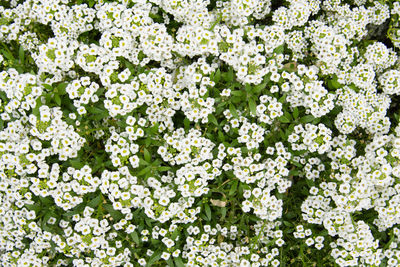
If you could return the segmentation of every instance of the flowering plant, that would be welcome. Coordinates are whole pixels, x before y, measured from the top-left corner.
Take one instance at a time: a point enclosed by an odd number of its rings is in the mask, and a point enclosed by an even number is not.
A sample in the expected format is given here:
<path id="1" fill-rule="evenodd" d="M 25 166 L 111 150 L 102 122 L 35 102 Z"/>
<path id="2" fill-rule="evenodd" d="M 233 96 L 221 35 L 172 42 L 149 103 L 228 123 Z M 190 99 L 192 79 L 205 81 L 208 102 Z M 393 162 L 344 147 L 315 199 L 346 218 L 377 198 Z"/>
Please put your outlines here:
<path id="1" fill-rule="evenodd" d="M 399 110 L 400 80 L 400 2 L 392 0 L 229 0 L 86 0 L 13 0 L 0 2 L 0 262 L 2 266 L 366 266 L 400 266 L 400 138 Z"/>

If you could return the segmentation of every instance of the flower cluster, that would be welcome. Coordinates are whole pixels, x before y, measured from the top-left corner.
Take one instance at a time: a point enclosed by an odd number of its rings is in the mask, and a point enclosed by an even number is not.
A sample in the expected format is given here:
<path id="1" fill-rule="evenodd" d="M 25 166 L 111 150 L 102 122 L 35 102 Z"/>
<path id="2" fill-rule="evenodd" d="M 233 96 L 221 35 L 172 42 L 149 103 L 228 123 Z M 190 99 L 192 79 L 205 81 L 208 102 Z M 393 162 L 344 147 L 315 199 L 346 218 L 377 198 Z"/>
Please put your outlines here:
<path id="1" fill-rule="evenodd" d="M 300 124 L 294 127 L 294 131 L 288 138 L 288 140 L 291 144 L 291 148 L 294 150 L 303 150 L 308 151 L 312 153 L 317 151 L 319 154 L 323 154 L 329 151 L 331 146 L 331 130 L 327 128 L 324 124 L 318 124 L 317 126 L 312 124 L 306 124 L 304 126 Z"/>
<path id="2" fill-rule="evenodd" d="M 4 121 L 8 121 L 12 118 L 18 118 L 22 112 L 22 114 L 26 115 L 28 111 L 35 107 L 37 99 L 42 95 L 43 88 L 37 85 L 37 77 L 34 75 L 26 73 L 27 74 L 20 74 L 14 69 L 10 69 L 0 73 L 0 89 L 5 95 L 6 99 L 0 100 L 2 110 L 0 110 L 1 114 L 1 119 Z"/>
<path id="3" fill-rule="evenodd" d="M 378 94 L 368 91 L 363 91 L 357 92 L 346 86 L 338 90 L 338 99 L 337 104 L 342 106 L 343 110 L 338 115 L 335 119 L 335 125 L 341 133 L 346 134 L 353 132 L 358 127 L 365 129 L 368 133 L 388 133 L 390 126 L 389 118 L 385 115 L 390 104 L 390 99 L 384 94 Z"/>
<path id="4" fill-rule="evenodd" d="M 399 54 L 396 48 L 400 47 L 400 3 L 396 1 L 290 0 L 286 1 L 252 0 L 211 1 L 207 0 L 102 0 L 96 1 L 38 0 L 16 1 L 0 1 L 0 265 L 9 266 L 270 266 L 305 264 L 327 266 L 396 266 L 400 264 L 400 122 L 397 98 L 400 94 Z"/>
<path id="5" fill-rule="evenodd" d="M 260 103 L 257 107 L 257 115 L 258 119 L 261 123 L 270 124 L 277 118 L 283 115 L 282 108 L 282 104 L 279 102 L 274 98 L 267 95 L 264 95 L 260 97 Z"/>
<path id="6" fill-rule="evenodd" d="M 83 105 L 87 105 L 90 102 L 96 103 L 99 100 L 97 95 L 95 94 L 99 87 L 98 83 L 91 82 L 89 77 L 80 77 L 80 79 L 76 79 L 71 83 L 69 83 L 65 89 L 69 96 L 69 98 L 74 100 L 74 105 L 78 110 L 79 113 L 82 114 L 86 111 Z"/>

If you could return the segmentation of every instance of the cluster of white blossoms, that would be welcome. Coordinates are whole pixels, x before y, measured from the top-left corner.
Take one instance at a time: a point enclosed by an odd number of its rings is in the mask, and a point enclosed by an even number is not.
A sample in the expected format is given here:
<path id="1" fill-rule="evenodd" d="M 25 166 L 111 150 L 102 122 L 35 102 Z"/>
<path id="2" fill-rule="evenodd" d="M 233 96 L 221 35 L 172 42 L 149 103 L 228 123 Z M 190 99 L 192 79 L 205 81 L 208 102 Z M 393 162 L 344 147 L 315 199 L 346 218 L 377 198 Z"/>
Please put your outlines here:
<path id="1" fill-rule="evenodd" d="M 214 86 L 215 82 L 211 81 L 208 75 L 214 71 L 216 67 L 215 64 L 209 65 L 203 57 L 196 62 L 188 66 L 183 66 L 177 69 L 175 74 L 177 79 L 173 87 L 179 92 L 176 96 L 179 100 L 179 105 L 187 118 L 191 121 L 206 123 L 208 122 L 208 115 L 215 111 L 214 105 L 215 99 L 207 96 L 208 88 Z"/>
<path id="2" fill-rule="evenodd" d="M 324 246 L 323 241 L 324 243 L 325 238 L 322 236 L 314 236 L 311 229 L 304 229 L 303 225 L 298 225 L 296 226 L 296 230 L 293 234 L 294 237 L 298 239 L 305 239 L 305 243 L 309 246 L 314 246 L 317 250 L 321 250 Z"/>
<path id="3" fill-rule="evenodd" d="M 270 196 L 270 190 L 266 190 L 262 191 L 260 188 L 256 188 L 252 191 L 244 191 L 244 198 L 246 199 L 243 203 L 243 208 L 242 208 L 244 212 L 249 212 L 252 207 L 254 214 L 255 214 L 262 219 L 266 220 L 273 221 L 282 216 L 282 200 L 278 200 L 275 196 Z"/>
<path id="4" fill-rule="evenodd" d="M 390 122 L 389 117 L 385 116 L 390 105 L 390 98 L 385 94 L 378 94 L 374 92 L 361 90 L 362 91 L 357 92 L 347 86 L 345 86 L 337 91 L 338 96 L 336 104 L 342 106 L 343 110 L 339 113 L 335 119 L 335 125 L 340 132 L 344 134 L 348 134 L 354 131 L 358 127 L 365 129 L 368 133 L 388 133 L 390 126 Z"/>
<path id="5" fill-rule="evenodd" d="M 399 57 L 397 50 L 400 45 L 400 1 L 290 0 L 286 1 L 254 0 L 211 1 L 207 0 L 117 0 L 113 1 L 13 0 L 0 3 L 0 266 L 150 266 L 154 264 L 174 266 L 279 266 L 281 262 L 296 265 L 291 245 L 298 241 L 302 257 L 306 250 L 324 251 L 323 263 L 344 266 L 396 266 L 400 264 L 400 129 L 397 109 L 400 84 Z"/>
<path id="6" fill-rule="evenodd" d="M 175 130 L 170 136 L 167 132 L 163 137 L 165 141 L 165 145 L 159 147 L 157 151 L 165 162 L 167 162 L 172 165 L 179 165 L 190 164 L 196 166 L 205 161 L 213 159 L 213 156 L 211 152 L 214 146 L 214 144 L 209 140 L 207 138 L 201 137 L 201 132 L 192 128 L 186 136 L 183 128 Z"/>
<path id="7" fill-rule="evenodd" d="M 71 83 L 69 83 L 65 89 L 69 96 L 69 98 L 74 100 L 73 104 L 78 110 L 80 114 L 84 114 L 86 110 L 83 106 L 91 102 L 95 103 L 99 100 L 98 96 L 95 94 L 99 87 L 98 83 L 91 82 L 89 77 L 80 77 L 80 79 L 77 79 Z"/>
<path id="8" fill-rule="evenodd" d="M 307 112 L 311 113 L 315 117 L 320 117 L 325 115 L 331 111 L 335 106 L 335 94 L 330 92 L 323 86 L 323 82 L 319 80 L 317 75 L 318 69 L 313 66 L 309 67 L 302 65 L 297 66 L 298 72 L 298 76 L 293 72 L 289 74 L 288 72 L 284 71 L 281 76 L 285 82 L 281 84 L 280 91 L 288 93 L 287 100 L 294 107 L 302 106 L 306 108 Z"/>
<path id="9" fill-rule="evenodd" d="M 282 232 L 281 230 L 274 231 L 273 228 L 277 226 L 272 223 L 266 223 L 262 225 L 253 225 L 257 233 L 260 233 L 259 238 L 260 245 L 256 247 L 252 247 L 247 244 L 250 240 L 246 241 L 244 245 L 236 245 L 231 241 L 236 241 L 246 237 L 244 233 L 235 226 L 223 227 L 217 223 L 214 228 L 206 224 L 202 229 L 196 226 L 189 226 L 188 230 L 189 236 L 187 239 L 187 245 L 182 253 L 183 258 L 188 259 L 187 266 L 198 266 L 202 264 L 206 265 L 227 266 L 279 266 L 279 261 L 277 258 L 279 254 L 278 248 L 269 249 L 265 241 L 273 238 L 277 240 L 281 240 Z M 259 257 L 261 252 L 267 255 L 265 258 Z M 261 234 L 260 229 L 267 230 Z M 265 233 L 269 232 L 268 237 Z"/>
<path id="10" fill-rule="evenodd" d="M 50 38 L 47 43 L 43 44 L 38 47 L 38 51 L 32 55 L 38 68 L 40 73 L 48 73 L 54 76 L 52 78 L 48 78 L 43 82 L 50 84 L 54 82 L 61 81 L 64 75 L 64 73 L 69 71 L 73 67 L 75 63 L 73 59 L 75 55 L 75 50 L 79 47 L 79 43 L 75 40 L 69 40 L 65 37 L 61 37 L 57 38 Z"/>
<path id="11" fill-rule="evenodd" d="M 398 95 L 400 94 L 399 87 L 400 71 L 398 70 L 388 70 L 379 77 L 379 82 L 381 86 L 383 92 L 384 92 L 388 95 Z"/>
<path id="12" fill-rule="evenodd" d="M 263 142 L 263 137 L 265 133 L 265 129 L 255 123 L 252 123 L 248 122 L 247 118 L 243 117 L 240 117 L 239 120 L 235 119 L 231 121 L 232 128 L 238 128 L 238 132 L 239 136 L 237 139 L 239 143 L 244 143 L 249 150 L 251 150 L 259 147 L 259 143 Z"/>
<path id="13" fill-rule="evenodd" d="M 1 120 L 8 121 L 16 117 L 18 118 L 20 113 L 24 114 L 34 107 L 37 99 L 41 96 L 43 89 L 37 85 L 37 80 L 36 76 L 28 73 L 24 74 L 20 74 L 14 69 L 10 69 L 7 71 L 2 71 L 0 74 L 0 85 L 1 91 L 5 94 L 9 101 L 5 102 L 5 100 L 0 100 L 3 110 L 1 110 Z"/>
<path id="14" fill-rule="evenodd" d="M 364 210 L 374 209 L 378 214 L 374 224 L 380 231 L 384 231 L 399 223 L 398 218 L 398 210 L 396 202 L 398 198 L 399 187 L 396 181 L 399 176 L 398 158 L 399 128 L 395 129 L 396 134 L 376 136 L 365 148 L 365 155 L 356 157 L 355 140 L 349 140 L 344 136 L 340 136 L 332 141 L 332 149 L 327 155 L 332 159 L 331 166 L 332 170 L 331 175 L 333 182 L 319 184 L 320 189 L 314 187 L 310 189 L 310 195 L 302 205 L 304 219 L 311 223 L 323 224 L 331 235 L 338 235 L 342 237 L 330 245 L 333 249 L 331 255 L 336 258 L 339 264 L 355 265 L 357 263 L 380 265 L 383 250 L 378 248 L 379 241 L 373 238 L 370 228 L 363 220 L 355 221 L 351 215 Z M 334 202 L 334 207 L 329 204 Z"/>
<path id="15" fill-rule="evenodd" d="M 291 144 L 291 148 L 296 151 L 297 150 L 304 150 L 312 153 L 316 152 L 319 154 L 323 154 L 329 151 L 331 147 L 331 130 L 323 124 L 314 125 L 312 124 L 306 124 L 304 126 L 300 124 L 294 127 L 294 131 L 288 138 L 288 140 Z"/>
<path id="16" fill-rule="evenodd" d="M 130 138 L 125 136 L 125 132 L 120 135 L 116 132 L 112 132 L 112 134 L 105 144 L 105 152 L 111 153 L 110 158 L 112 163 L 114 167 L 119 167 L 124 165 L 128 160 L 133 168 L 139 167 L 138 157 L 134 155 L 139 151 L 139 145 L 130 142 Z"/>
<path id="17" fill-rule="evenodd" d="M 271 97 L 267 95 L 262 95 L 264 96 L 260 96 L 260 103 L 257 107 L 257 115 L 258 119 L 261 123 L 270 124 L 277 118 L 283 115 L 282 108 L 282 103 L 278 102 L 276 98 Z"/>

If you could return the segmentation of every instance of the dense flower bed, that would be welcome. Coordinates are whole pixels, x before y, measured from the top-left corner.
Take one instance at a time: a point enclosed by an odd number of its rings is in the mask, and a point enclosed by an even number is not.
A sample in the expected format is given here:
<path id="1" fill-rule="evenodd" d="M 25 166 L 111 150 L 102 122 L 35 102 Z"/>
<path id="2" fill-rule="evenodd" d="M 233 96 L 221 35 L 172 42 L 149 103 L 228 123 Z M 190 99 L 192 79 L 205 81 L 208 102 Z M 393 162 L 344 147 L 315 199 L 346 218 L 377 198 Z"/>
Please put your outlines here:
<path id="1" fill-rule="evenodd" d="M 398 51 L 400 47 L 400 2 L 386 0 L 234 0 L 230 1 L 190 0 L 122 0 L 118 1 L 46 0 L 0 1 L 0 262 L 2 266 L 333 266 L 400 266 L 400 127 L 399 123 L 400 67 Z"/>

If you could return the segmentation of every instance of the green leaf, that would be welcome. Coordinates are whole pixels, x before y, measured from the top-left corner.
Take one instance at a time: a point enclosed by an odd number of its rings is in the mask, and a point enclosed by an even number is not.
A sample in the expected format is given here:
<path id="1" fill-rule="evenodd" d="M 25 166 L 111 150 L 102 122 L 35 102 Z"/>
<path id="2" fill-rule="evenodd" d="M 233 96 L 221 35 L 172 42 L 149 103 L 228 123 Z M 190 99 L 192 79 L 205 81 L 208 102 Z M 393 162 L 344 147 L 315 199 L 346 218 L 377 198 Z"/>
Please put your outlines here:
<path id="1" fill-rule="evenodd" d="M 185 264 L 183 262 L 181 257 L 176 257 L 174 260 L 176 266 L 179 267 L 185 267 Z"/>
<path id="2" fill-rule="evenodd" d="M 149 147 L 152 142 L 152 138 L 151 137 L 147 137 L 145 140 L 145 146 Z"/>
<path id="3" fill-rule="evenodd" d="M 3 49 L 1 50 L 1 54 L 5 56 L 8 60 L 13 61 L 14 61 L 14 58 L 12 54 Z"/>
<path id="4" fill-rule="evenodd" d="M 36 104 L 34 108 L 32 110 L 32 114 L 36 116 L 36 117 L 40 117 L 40 113 L 39 109 L 41 105 L 42 106 L 41 100 L 40 97 L 36 99 Z"/>
<path id="5" fill-rule="evenodd" d="M 293 118 L 296 119 L 297 119 L 299 115 L 299 111 L 297 107 L 296 106 L 293 110 Z"/>
<path id="6" fill-rule="evenodd" d="M 146 266 L 151 266 L 161 258 L 161 256 L 162 252 L 160 251 L 156 252 L 151 256 L 151 257 L 147 263 Z"/>
<path id="7" fill-rule="evenodd" d="M 222 13 L 219 13 L 217 19 L 216 19 L 208 30 L 211 31 L 213 31 L 216 25 L 221 21 L 222 17 Z"/>
<path id="8" fill-rule="evenodd" d="M 63 216 L 70 217 L 83 211 L 86 205 L 86 203 L 81 203 L 70 211 L 62 214 Z"/>
<path id="9" fill-rule="evenodd" d="M 233 69 L 230 65 L 229 70 L 227 74 L 227 82 L 232 82 L 233 80 L 234 75 L 233 70 Z"/>
<path id="10" fill-rule="evenodd" d="M 40 197 L 40 200 L 43 205 L 44 206 L 48 206 L 54 204 L 54 202 L 53 202 L 51 197 Z"/>
<path id="11" fill-rule="evenodd" d="M 54 100 L 57 105 L 60 106 L 61 106 L 61 99 L 59 95 L 57 94 L 54 95 Z"/>
<path id="12" fill-rule="evenodd" d="M 264 82 L 260 84 L 256 86 L 255 86 L 252 88 L 252 92 L 255 94 L 259 94 L 262 90 L 266 88 L 267 82 Z"/>
<path id="13" fill-rule="evenodd" d="M 199 216 L 200 216 L 200 218 L 206 221 L 208 220 L 207 216 L 201 213 Z"/>
<path id="14" fill-rule="evenodd" d="M 89 200 L 88 206 L 94 208 L 96 207 L 101 203 L 102 199 L 102 195 L 99 191 L 98 194 L 98 195 L 90 201 Z"/>
<path id="15" fill-rule="evenodd" d="M 220 80 L 221 76 L 221 74 L 220 69 L 217 69 L 216 73 L 215 71 L 214 81 L 216 85 Z"/>
<path id="16" fill-rule="evenodd" d="M 333 89 L 334 90 L 339 88 L 343 86 L 338 82 L 338 79 L 336 75 L 332 78 L 333 79 L 328 80 L 328 87 L 329 89 Z"/>
<path id="17" fill-rule="evenodd" d="M 232 96 L 236 96 L 240 97 L 244 95 L 246 93 L 242 90 L 232 90 L 231 93 Z"/>
<path id="18" fill-rule="evenodd" d="M 256 104 L 254 99 L 252 98 L 250 98 L 249 101 L 249 107 L 250 111 L 253 116 L 256 116 Z"/>
<path id="19" fill-rule="evenodd" d="M 96 120 L 94 121 L 99 121 L 107 117 L 108 117 L 108 111 L 104 111 L 104 112 L 96 114 L 91 116 L 91 119 Z"/>
<path id="20" fill-rule="evenodd" d="M 139 158 L 139 166 L 144 166 L 142 165 L 146 166 L 150 164 L 151 163 L 147 162 L 143 159 Z"/>
<path id="21" fill-rule="evenodd" d="M 305 116 L 300 119 L 301 124 L 302 123 L 307 123 L 312 122 L 315 118 L 315 117 L 311 115 L 307 115 Z"/>
<path id="22" fill-rule="evenodd" d="M 257 222 L 261 221 L 260 220 L 259 217 L 258 217 L 254 215 L 250 215 L 249 217 L 250 221 Z"/>
<path id="23" fill-rule="evenodd" d="M 161 163 L 162 162 L 158 159 L 154 160 L 156 161 L 151 162 L 151 165 L 154 167 L 159 166 Z"/>
<path id="24" fill-rule="evenodd" d="M 143 169 L 138 173 L 136 174 L 140 176 L 145 174 L 149 172 L 151 170 L 152 166 L 150 165 L 148 166 L 147 167 Z"/>
<path id="25" fill-rule="evenodd" d="M 90 106 L 86 107 L 86 108 L 89 113 L 96 114 L 102 114 L 106 113 L 107 115 L 107 111 L 103 109 L 96 107 L 93 106 Z"/>
<path id="26" fill-rule="evenodd" d="M 234 106 L 235 105 L 230 104 L 229 107 L 230 113 L 231 113 L 233 117 L 238 119 L 239 117 L 239 116 Z"/>
<path id="27" fill-rule="evenodd" d="M 158 170 L 159 171 L 163 172 L 161 171 L 167 171 L 171 169 L 171 167 L 167 166 L 163 166 L 161 167 L 159 167 Z"/>
<path id="28" fill-rule="evenodd" d="M 304 167 L 299 163 L 295 161 L 290 161 L 291 163 L 292 164 L 300 168 Z"/>
<path id="29" fill-rule="evenodd" d="M 190 128 L 190 120 L 186 118 L 185 118 L 183 122 L 184 123 L 184 127 L 185 131 L 188 131 Z"/>
<path id="30" fill-rule="evenodd" d="M 29 210 L 34 210 L 36 213 L 37 215 L 41 209 L 41 205 L 37 204 L 25 204 L 25 207 Z"/>
<path id="31" fill-rule="evenodd" d="M 152 135 L 157 135 L 158 133 L 159 128 L 159 124 L 157 121 L 152 127 L 148 128 L 148 132 L 146 133 L 150 133 Z M 126 125 L 126 124 L 125 121 L 123 126 L 125 129 Z"/>
<path id="32" fill-rule="evenodd" d="M 218 126 L 218 124 L 217 120 L 214 115 L 210 113 L 208 116 L 208 120 L 215 125 Z"/>
<path id="33" fill-rule="evenodd" d="M 225 137 L 223 133 L 220 131 L 218 131 L 218 138 L 220 142 L 224 142 L 225 141 Z"/>
<path id="34" fill-rule="evenodd" d="M 171 239 L 174 240 L 177 238 L 180 233 L 180 231 L 177 227 L 177 229 L 175 229 L 171 236 Z"/>
<path id="35" fill-rule="evenodd" d="M 280 117 L 278 119 L 280 122 L 285 123 L 290 123 L 291 121 L 289 117 L 290 117 L 290 115 L 286 113 L 284 114 Z"/>
<path id="36" fill-rule="evenodd" d="M 293 225 L 291 223 L 287 221 L 283 221 L 283 224 L 286 226 L 290 227 Z"/>
<path id="37" fill-rule="evenodd" d="M 294 126 L 295 126 L 294 124 L 290 124 L 289 127 L 286 128 L 285 133 L 285 139 L 287 139 L 290 134 L 294 131 Z"/>
<path id="38" fill-rule="evenodd" d="M 231 103 L 238 104 L 242 102 L 243 102 L 243 101 L 242 97 L 234 96 L 230 98 L 231 102 Z"/>
<path id="39" fill-rule="evenodd" d="M 151 156 L 149 152 L 146 148 L 143 149 L 144 153 L 144 157 L 145 161 L 150 162 L 151 160 Z"/>
<path id="40" fill-rule="evenodd" d="M 289 211 L 286 215 L 286 216 L 288 219 L 292 219 L 292 218 L 296 217 L 296 213 L 293 211 Z"/>
<path id="41" fill-rule="evenodd" d="M 51 103 L 53 98 L 51 93 L 46 93 L 48 94 L 44 94 L 46 101 L 47 105 L 49 105 L 50 101 Z"/>
<path id="42" fill-rule="evenodd" d="M 19 49 L 19 58 L 21 63 L 24 64 L 25 60 L 25 54 L 24 50 L 22 46 L 20 46 Z"/>
<path id="43" fill-rule="evenodd" d="M 231 185 L 228 195 L 230 195 L 230 196 L 235 194 L 237 190 L 238 182 L 238 180 L 234 180 Z"/>
<path id="44" fill-rule="evenodd" d="M 280 97 L 278 101 L 279 102 L 283 104 L 285 101 L 287 94 L 286 93 Z"/>
<path id="45" fill-rule="evenodd" d="M 57 91 L 59 95 L 64 95 L 66 94 L 66 90 L 65 90 L 68 84 L 69 83 L 63 82 L 65 83 L 61 83 L 57 85 Z"/>
<path id="46" fill-rule="evenodd" d="M 137 231 L 135 231 L 130 234 L 130 235 L 133 241 L 138 245 L 140 244 L 140 240 L 137 233 L 135 232 Z"/>
<path id="47" fill-rule="evenodd" d="M 151 228 L 152 226 L 152 219 L 151 219 L 146 216 L 145 218 L 145 222 L 147 225 L 148 226 Z"/>
<path id="48" fill-rule="evenodd" d="M 306 179 L 306 182 L 309 187 L 315 186 L 313 185 L 315 184 L 313 180 L 309 179 Z"/>
<path id="49" fill-rule="evenodd" d="M 297 177 L 300 173 L 300 171 L 298 170 L 292 170 L 289 172 L 289 176 L 293 176 Z M 298 166 L 298 163 L 297 164 Z"/>
<path id="50" fill-rule="evenodd" d="M 168 257 L 168 261 L 167 259 L 166 261 L 169 267 L 174 267 L 175 266 L 173 260 L 171 256 L 169 259 Z"/>
<path id="51" fill-rule="evenodd" d="M 99 96 L 103 94 L 106 89 L 104 87 L 100 87 L 96 92 L 96 96 L 97 95 Z"/>
<path id="52" fill-rule="evenodd" d="M 221 210 L 221 219 L 224 219 L 226 216 L 227 209 L 224 207 L 222 207 Z"/>
<path id="53" fill-rule="evenodd" d="M 51 92 L 52 90 L 53 92 L 53 87 L 50 85 L 46 84 L 42 84 L 42 86 L 46 89 Z"/>
<path id="54" fill-rule="evenodd" d="M 84 163 L 82 163 L 80 159 L 73 159 L 69 160 L 70 163 L 73 168 L 77 169 L 81 169 L 84 165 Z"/>
<path id="55" fill-rule="evenodd" d="M 285 123 L 290 123 L 292 120 L 292 115 L 291 117 L 289 112 L 284 112 L 286 113 L 282 113 L 284 114 L 278 118 L 280 122 Z"/>
<path id="56" fill-rule="evenodd" d="M 285 140 L 286 139 L 284 131 L 281 129 L 279 132 L 279 134 L 282 140 L 283 138 Z"/>
<path id="57" fill-rule="evenodd" d="M 284 45 L 281 45 L 277 47 L 272 51 L 277 54 L 282 54 L 284 51 Z"/>
<path id="58" fill-rule="evenodd" d="M 207 220 L 210 221 L 211 221 L 211 210 L 208 204 L 207 203 L 204 205 L 206 216 L 207 216 Z"/>

